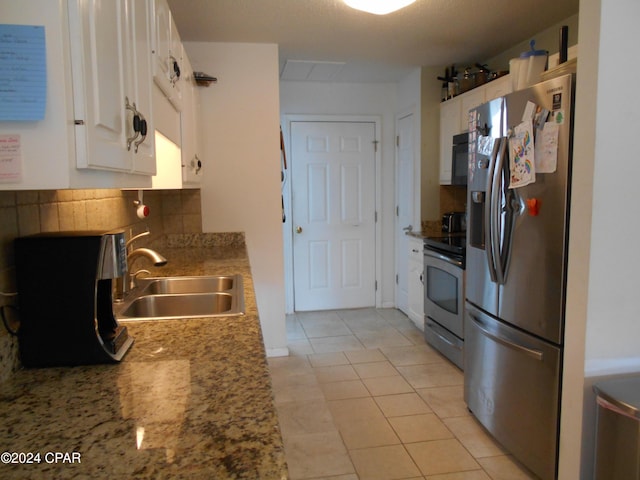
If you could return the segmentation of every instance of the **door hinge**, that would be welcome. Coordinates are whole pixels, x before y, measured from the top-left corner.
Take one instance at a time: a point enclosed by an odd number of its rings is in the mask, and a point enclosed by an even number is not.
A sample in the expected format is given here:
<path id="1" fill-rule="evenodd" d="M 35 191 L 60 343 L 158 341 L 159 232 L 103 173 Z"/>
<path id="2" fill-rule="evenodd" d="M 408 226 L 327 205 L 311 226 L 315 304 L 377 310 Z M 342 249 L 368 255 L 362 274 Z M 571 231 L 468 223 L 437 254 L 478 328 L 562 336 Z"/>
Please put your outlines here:
<path id="1" fill-rule="evenodd" d="M 399 206 L 396 206 L 396 216 L 399 217 Z"/>
<path id="2" fill-rule="evenodd" d="M 396 284 L 399 284 L 399 278 L 397 273 L 395 276 L 395 280 Z"/>
<path id="3" fill-rule="evenodd" d="M 398 134 L 396 137 L 396 146 L 399 147 L 400 147 L 400 137 Z"/>
<path id="4" fill-rule="evenodd" d="M 377 223 L 378 219 L 378 213 L 376 210 L 374 213 L 374 223 Z"/>
<path id="5" fill-rule="evenodd" d="M 374 146 L 374 152 L 377 152 L 378 145 L 379 141 L 378 140 L 374 140 L 373 142 Z"/>
<path id="6" fill-rule="evenodd" d="M 378 289 L 378 283 L 377 279 L 374 283 L 375 291 L 379 290 Z"/>

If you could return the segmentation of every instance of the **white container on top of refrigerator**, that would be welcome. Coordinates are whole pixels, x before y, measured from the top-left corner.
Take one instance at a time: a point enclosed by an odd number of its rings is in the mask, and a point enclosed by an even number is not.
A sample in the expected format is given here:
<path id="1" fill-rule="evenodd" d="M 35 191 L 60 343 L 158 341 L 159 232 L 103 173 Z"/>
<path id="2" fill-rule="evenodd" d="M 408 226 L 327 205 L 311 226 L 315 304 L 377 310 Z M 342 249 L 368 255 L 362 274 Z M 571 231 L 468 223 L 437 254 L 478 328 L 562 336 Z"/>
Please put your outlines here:
<path id="1" fill-rule="evenodd" d="M 507 450 L 542 479 L 556 479 L 562 366 L 572 139 L 572 98 L 574 76 L 566 75 L 511 94 L 477 107 L 471 115 L 468 193 L 465 337 L 465 401 L 475 416 Z M 512 189 L 520 178 L 516 162 L 512 162 L 517 143 L 510 143 L 515 127 L 520 125 L 525 117 L 531 118 L 537 109 L 552 124 L 544 133 L 529 128 L 530 137 L 549 148 L 529 165 L 535 168 L 538 160 L 553 160 L 542 168 L 543 173 L 536 173 L 534 182 Z M 553 154 L 554 138 L 558 153 Z"/>

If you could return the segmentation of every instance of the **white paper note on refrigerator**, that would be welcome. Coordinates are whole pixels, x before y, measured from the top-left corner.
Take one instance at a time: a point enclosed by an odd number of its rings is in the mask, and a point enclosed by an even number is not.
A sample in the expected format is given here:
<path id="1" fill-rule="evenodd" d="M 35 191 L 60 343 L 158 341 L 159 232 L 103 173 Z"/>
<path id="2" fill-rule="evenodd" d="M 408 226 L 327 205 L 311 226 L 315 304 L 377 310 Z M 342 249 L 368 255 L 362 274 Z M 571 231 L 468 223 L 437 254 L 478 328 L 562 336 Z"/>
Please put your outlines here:
<path id="1" fill-rule="evenodd" d="M 542 130 L 539 131 L 535 141 L 535 167 L 537 173 L 552 173 L 556 171 L 557 167 L 558 143 L 559 125 L 552 122 L 546 122 Z"/>
<path id="2" fill-rule="evenodd" d="M 510 183 L 509 188 L 517 188 L 525 186 L 535 182 L 535 178 L 536 172 L 534 158 L 534 147 L 533 126 L 530 120 L 521 123 L 514 128 L 514 132 L 509 141 L 509 153 Z"/>

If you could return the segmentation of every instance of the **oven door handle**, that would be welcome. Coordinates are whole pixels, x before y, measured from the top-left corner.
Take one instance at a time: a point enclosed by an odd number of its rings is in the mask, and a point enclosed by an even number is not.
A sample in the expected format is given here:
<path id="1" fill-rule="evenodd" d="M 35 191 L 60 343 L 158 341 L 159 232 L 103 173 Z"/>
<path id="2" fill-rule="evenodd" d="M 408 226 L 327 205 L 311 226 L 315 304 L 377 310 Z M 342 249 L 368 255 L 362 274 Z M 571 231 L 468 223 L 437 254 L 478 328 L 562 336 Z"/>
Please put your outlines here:
<path id="1" fill-rule="evenodd" d="M 462 268 L 462 262 L 454 259 L 438 252 L 424 248 L 424 257 L 430 257 L 435 258 L 456 266 Z"/>

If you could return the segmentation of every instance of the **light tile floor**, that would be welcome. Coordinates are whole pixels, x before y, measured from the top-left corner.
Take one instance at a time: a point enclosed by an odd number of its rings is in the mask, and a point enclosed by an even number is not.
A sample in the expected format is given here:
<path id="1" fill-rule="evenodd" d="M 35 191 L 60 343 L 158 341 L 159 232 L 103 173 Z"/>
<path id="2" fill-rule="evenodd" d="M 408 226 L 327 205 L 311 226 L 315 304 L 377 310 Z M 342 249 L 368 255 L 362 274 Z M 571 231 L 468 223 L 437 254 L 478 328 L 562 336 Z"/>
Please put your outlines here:
<path id="1" fill-rule="evenodd" d="M 358 309 L 336 311 L 296 313 L 287 317 L 287 331 L 290 356 L 270 358 L 269 363 L 275 398 L 291 480 L 367 480 L 371 479 L 450 480 L 514 480 L 535 478 L 500 447 L 469 413 L 463 400 L 463 373 L 425 343 L 421 331 L 400 311 L 393 309 Z"/>

